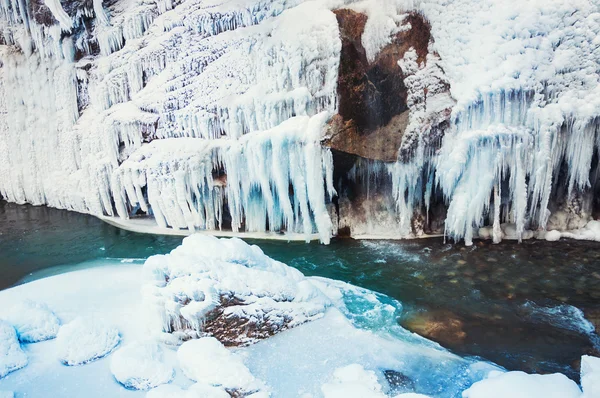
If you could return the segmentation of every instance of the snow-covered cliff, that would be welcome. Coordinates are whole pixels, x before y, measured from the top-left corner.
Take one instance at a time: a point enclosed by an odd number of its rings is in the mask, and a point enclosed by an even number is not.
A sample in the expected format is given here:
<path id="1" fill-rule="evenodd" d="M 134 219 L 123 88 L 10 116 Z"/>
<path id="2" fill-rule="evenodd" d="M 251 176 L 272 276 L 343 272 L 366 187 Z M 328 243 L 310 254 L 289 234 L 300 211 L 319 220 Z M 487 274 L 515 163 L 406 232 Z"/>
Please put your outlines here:
<path id="1" fill-rule="evenodd" d="M 529 2 L 488 0 L 370 0 L 364 1 L 338 0 L 93 0 L 6 0 L 0 4 L 0 196 L 12 202 L 42 204 L 100 215 L 129 217 L 137 213 L 152 215 L 160 227 L 318 233 L 324 243 L 341 229 L 355 235 L 411 236 L 439 231 L 468 243 L 478 234 L 498 240 L 507 235 L 521 239 L 533 234 L 528 230 L 582 228 L 595 210 L 598 165 L 600 100 L 600 7 L 595 0 Z"/>

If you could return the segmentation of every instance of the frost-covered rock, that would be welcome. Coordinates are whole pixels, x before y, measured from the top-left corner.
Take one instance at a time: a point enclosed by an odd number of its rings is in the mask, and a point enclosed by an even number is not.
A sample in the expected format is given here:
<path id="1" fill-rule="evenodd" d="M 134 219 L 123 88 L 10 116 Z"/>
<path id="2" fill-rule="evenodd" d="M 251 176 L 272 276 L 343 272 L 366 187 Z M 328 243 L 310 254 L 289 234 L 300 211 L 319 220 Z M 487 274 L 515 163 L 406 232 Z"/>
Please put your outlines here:
<path id="1" fill-rule="evenodd" d="M 128 389 L 145 390 L 153 388 L 171 381 L 174 375 L 174 371 L 173 367 L 164 362 L 163 350 L 159 344 L 153 341 L 145 341 L 141 342 L 133 342 L 119 349 L 112 355 L 110 367 L 112 373 L 116 380 Z"/>
<path id="2" fill-rule="evenodd" d="M 309 321 L 322 317 L 325 310 L 331 302 L 300 272 L 268 257 L 256 246 L 251 246 L 239 239 L 220 239 L 203 235 L 193 235 L 183 239 L 183 244 L 169 254 L 150 257 L 144 265 L 149 279 L 144 288 L 144 298 L 156 321 L 156 327 L 165 332 L 173 333 L 183 339 L 201 336 L 214 336 L 226 345 L 240 345 L 249 344 Z"/>
<path id="3" fill-rule="evenodd" d="M 178 386 L 170 384 L 160 386 L 150 391 L 146 394 L 146 398 L 231 398 L 230 394 L 226 392 L 223 388 L 209 385 L 207 384 L 196 383 L 191 386 L 186 390 L 185 390 Z"/>
<path id="4" fill-rule="evenodd" d="M 45 304 L 26 301 L 13 306 L 6 317 L 6 320 L 14 326 L 17 332 L 20 341 L 26 343 L 33 343 L 55 338 L 60 327 L 60 322 L 58 318 Z"/>
<path id="5" fill-rule="evenodd" d="M 0 378 L 4 377 L 11 372 L 17 370 L 26 366 L 28 362 L 26 354 L 23 351 L 20 346 L 16 331 L 13 326 L 4 321 L 0 321 Z"/>
<path id="6" fill-rule="evenodd" d="M 336 369 L 334 372 L 332 381 L 322 386 L 322 390 L 324 398 L 384 398 L 385 396 L 382 391 L 382 387 L 379 383 L 377 376 L 374 371 L 368 371 L 358 364 L 353 364 L 345 367 Z"/>
<path id="7" fill-rule="evenodd" d="M 581 359 L 581 384 L 583 392 L 582 398 L 592 398 L 600 396 L 600 358 L 584 355 Z"/>
<path id="8" fill-rule="evenodd" d="M 493 371 L 489 373 L 488 378 L 475 383 L 468 389 L 462 393 L 463 398 L 530 398 L 534 397 L 555 398 L 580 398 L 581 391 L 575 382 L 571 380 L 564 375 L 558 373 L 545 375 L 529 374 L 519 371 L 513 371 L 504 373 L 497 371 Z"/>
<path id="9" fill-rule="evenodd" d="M 210 337 L 185 342 L 178 350 L 177 355 L 181 369 L 187 377 L 199 383 L 220 386 L 230 391 L 251 393 L 265 388 L 263 383 L 252 375 L 241 359 L 220 343 L 217 339 Z"/>
<path id="10" fill-rule="evenodd" d="M 60 360 L 63 364 L 71 366 L 78 365 L 82 365 L 104 357 L 114 350 L 120 341 L 120 335 L 117 329 L 101 320 L 95 318 L 83 317 L 79 317 L 61 327 L 57 335 L 56 343 L 58 347 L 58 355 Z"/>
<path id="11" fill-rule="evenodd" d="M 544 239 L 551 242 L 560 240 L 561 236 L 561 232 L 556 230 L 551 230 L 553 231 L 547 231 L 544 236 Z"/>
<path id="12" fill-rule="evenodd" d="M 381 385 L 375 372 L 371 370 L 365 370 L 363 366 L 358 364 L 352 364 L 350 365 L 336 369 L 333 374 L 332 380 L 321 387 L 323 398 L 385 398 L 391 396 L 385 393 Z M 402 393 L 393 396 L 393 398 L 428 398 L 428 396 L 415 393 Z"/>

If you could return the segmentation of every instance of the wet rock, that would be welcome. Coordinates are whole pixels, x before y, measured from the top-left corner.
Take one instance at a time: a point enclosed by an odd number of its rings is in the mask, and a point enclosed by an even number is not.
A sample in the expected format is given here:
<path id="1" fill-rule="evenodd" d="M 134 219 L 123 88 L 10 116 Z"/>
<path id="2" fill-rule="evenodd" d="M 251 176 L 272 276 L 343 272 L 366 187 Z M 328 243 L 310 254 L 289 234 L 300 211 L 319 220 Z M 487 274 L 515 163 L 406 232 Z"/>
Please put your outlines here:
<path id="1" fill-rule="evenodd" d="M 400 372 L 395 370 L 388 369 L 383 371 L 384 376 L 389 385 L 391 395 L 392 394 L 399 394 L 414 391 L 415 386 L 413 380 L 407 376 Z"/>

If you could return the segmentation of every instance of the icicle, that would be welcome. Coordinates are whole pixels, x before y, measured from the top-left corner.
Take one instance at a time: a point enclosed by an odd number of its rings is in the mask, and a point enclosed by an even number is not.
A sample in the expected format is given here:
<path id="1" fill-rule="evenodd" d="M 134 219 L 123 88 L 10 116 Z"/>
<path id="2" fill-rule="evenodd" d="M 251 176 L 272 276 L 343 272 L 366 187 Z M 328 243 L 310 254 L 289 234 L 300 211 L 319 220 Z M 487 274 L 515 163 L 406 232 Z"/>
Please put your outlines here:
<path id="1" fill-rule="evenodd" d="M 493 243 L 497 244 L 502 241 L 502 231 L 500 225 L 500 216 L 501 194 L 500 189 L 497 182 L 494 186 L 494 216 L 492 236 L 493 236 Z"/>
<path id="2" fill-rule="evenodd" d="M 70 16 L 66 13 L 62 7 L 60 0 L 44 0 L 44 4 L 49 8 L 53 15 L 59 23 L 61 27 L 64 31 L 70 32 L 74 26 L 73 21 Z"/>

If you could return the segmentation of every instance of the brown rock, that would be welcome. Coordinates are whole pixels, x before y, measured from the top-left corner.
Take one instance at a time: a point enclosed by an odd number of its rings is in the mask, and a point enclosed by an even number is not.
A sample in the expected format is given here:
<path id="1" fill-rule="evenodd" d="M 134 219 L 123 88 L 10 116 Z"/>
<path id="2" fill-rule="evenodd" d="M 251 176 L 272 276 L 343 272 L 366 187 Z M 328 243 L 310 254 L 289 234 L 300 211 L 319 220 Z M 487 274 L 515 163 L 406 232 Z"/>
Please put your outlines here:
<path id="1" fill-rule="evenodd" d="M 463 321 L 454 314 L 447 311 L 441 311 L 439 312 L 430 312 L 420 313 L 413 317 L 403 322 L 403 326 L 409 330 L 422 336 L 435 341 L 447 347 L 452 348 L 461 346 L 468 334 L 463 330 Z"/>

